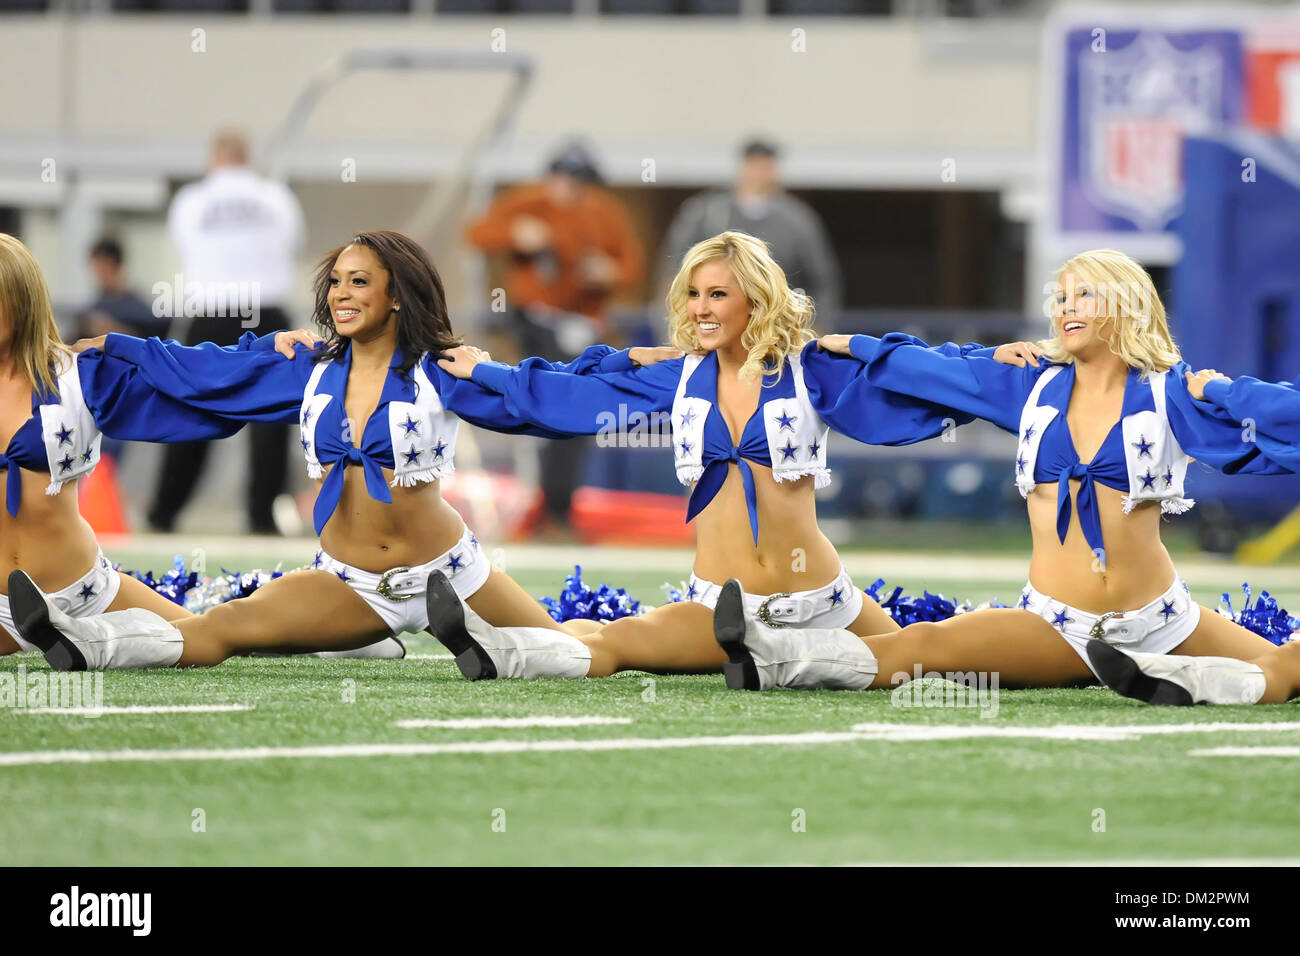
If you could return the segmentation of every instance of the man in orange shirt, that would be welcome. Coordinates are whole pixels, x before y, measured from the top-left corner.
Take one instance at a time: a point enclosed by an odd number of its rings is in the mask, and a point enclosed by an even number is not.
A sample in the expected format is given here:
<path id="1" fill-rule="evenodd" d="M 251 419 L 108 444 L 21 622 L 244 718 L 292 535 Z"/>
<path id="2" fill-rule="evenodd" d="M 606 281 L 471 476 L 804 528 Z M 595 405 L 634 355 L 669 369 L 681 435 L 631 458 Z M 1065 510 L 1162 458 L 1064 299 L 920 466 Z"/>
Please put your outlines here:
<path id="1" fill-rule="evenodd" d="M 487 254 L 508 255 L 506 286 L 509 318 L 523 355 L 537 355 L 553 361 L 570 360 L 592 343 L 613 338 L 607 306 L 616 292 L 638 288 L 644 277 L 644 251 L 621 202 L 601 186 L 601 177 L 589 152 L 575 143 L 556 155 L 542 181 L 514 187 L 499 194 L 483 217 L 468 226 L 467 241 Z M 573 490 L 577 485 L 589 440 L 573 440 L 566 443 L 547 442 L 540 454 L 546 517 L 556 531 L 566 529 Z"/>

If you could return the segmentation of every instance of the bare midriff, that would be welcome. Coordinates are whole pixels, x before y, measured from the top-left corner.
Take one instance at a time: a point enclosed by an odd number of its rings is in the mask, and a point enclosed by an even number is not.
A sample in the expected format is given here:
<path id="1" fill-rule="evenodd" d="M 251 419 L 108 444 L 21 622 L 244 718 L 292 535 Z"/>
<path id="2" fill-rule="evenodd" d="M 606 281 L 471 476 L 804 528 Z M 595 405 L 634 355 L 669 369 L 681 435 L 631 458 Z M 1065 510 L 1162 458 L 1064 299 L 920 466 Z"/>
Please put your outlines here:
<path id="1" fill-rule="evenodd" d="M 0 593 L 7 593 L 8 577 L 13 570 L 20 569 L 26 572 L 43 591 L 54 592 L 69 586 L 90 571 L 98 554 L 98 546 L 93 530 L 78 510 L 76 481 L 65 483 L 57 495 L 46 495 L 45 490 L 50 482 L 50 475 L 21 469 L 22 495 L 17 516 L 11 516 L 6 508 L 0 506 Z M 7 473 L 0 470 L 0 488 L 7 480 Z"/>
<path id="2" fill-rule="evenodd" d="M 759 536 L 757 546 L 753 538 L 739 466 L 731 465 L 725 483 L 707 507 L 695 519 L 698 546 L 693 570 L 698 577 L 720 585 L 730 578 L 737 578 L 747 593 L 764 594 L 813 590 L 832 582 L 842 567 L 835 549 L 818 527 L 812 476 L 784 482 L 775 481 L 770 467 L 751 463 L 757 499 Z"/>
<path id="3" fill-rule="evenodd" d="M 1174 565 L 1160 538 L 1161 507 L 1157 501 L 1140 502 L 1128 515 L 1123 513 L 1124 492 L 1094 483 L 1104 543 L 1104 564 L 1086 541 L 1079 520 L 1075 498 L 1079 483 L 1071 480 L 1071 521 L 1063 544 L 1056 530 L 1058 489 L 1057 483 L 1038 484 L 1027 498 L 1033 545 L 1029 577 L 1034 588 L 1058 601 L 1090 613 L 1135 610 L 1148 604 L 1166 591 L 1175 579 Z"/>
<path id="4" fill-rule="evenodd" d="M 350 566 L 377 573 L 401 566 L 415 566 L 426 563 L 451 549 L 463 535 L 464 523 L 459 513 L 442 499 L 438 480 L 407 487 L 391 486 L 392 504 L 378 501 L 371 497 L 365 484 L 363 468 L 350 465 L 345 472 L 342 493 L 337 508 L 321 533 L 321 546 L 330 556 Z M 393 476 L 391 469 L 384 469 L 385 483 L 391 483 Z"/>

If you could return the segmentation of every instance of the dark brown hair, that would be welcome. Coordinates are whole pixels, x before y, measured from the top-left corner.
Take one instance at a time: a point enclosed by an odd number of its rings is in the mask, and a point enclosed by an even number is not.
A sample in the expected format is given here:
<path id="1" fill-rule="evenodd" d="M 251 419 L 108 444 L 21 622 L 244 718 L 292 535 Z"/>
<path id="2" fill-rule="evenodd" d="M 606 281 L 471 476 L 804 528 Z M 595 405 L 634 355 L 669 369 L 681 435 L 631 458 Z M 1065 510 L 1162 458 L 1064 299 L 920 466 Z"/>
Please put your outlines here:
<path id="1" fill-rule="evenodd" d="M 313 320 L 321 330 L 327 346 L 317 361 L 338 358 L 347 347 L 348 341 L 338 333 L 329 308 L 330 275 L 340 254 L 349 246 L 358 245 L 371 249 L 389 274 L 387 293 L 402 307 L 396 313 L 398 347 L 401 353 L 400 374 L 408 378 L 410 370 L 425 352 L 437 353 L 460 344 L 451 327 L 442 280 L 424 249 L 410 237 L 391 229 L 358 233 L 347 243 L 333 250 L 319 261 L 313 283 L 315 301 Z"/>

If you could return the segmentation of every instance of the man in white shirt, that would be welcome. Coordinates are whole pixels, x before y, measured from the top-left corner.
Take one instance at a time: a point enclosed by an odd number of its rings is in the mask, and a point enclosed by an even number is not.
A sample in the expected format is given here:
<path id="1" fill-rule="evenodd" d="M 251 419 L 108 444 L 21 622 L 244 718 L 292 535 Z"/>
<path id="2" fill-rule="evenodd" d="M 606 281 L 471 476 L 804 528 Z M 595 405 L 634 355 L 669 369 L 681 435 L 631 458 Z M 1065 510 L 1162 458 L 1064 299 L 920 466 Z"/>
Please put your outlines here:
<path id="1" fill-rule="evenodd" d="M 260 335 L 290 327 L 283 306 L 291 297 L 296 261 L 305 231 L 301 206 L 285 185 L 263 178 L 248 166 L 248 145 L 242 134 L 220 131 L 213 141 L 207 176 L 178 190 L 168 213 L 168 230 L 180 253 L 183 270 L 172 291 L 173 318 L 190 318 L 186 345 L 207 341 L 232 345 L 248 329 Z M 272 504 L 285 487 L 288 457 L 288 426 L 277 424 L 250 424 L 252 447 L 248 500 L 250 532 L 277 534 Z M 149 522 L 156 531 L 171 531 L 201 475 L 209 444 L 204 442 L 167 445 Z"/>

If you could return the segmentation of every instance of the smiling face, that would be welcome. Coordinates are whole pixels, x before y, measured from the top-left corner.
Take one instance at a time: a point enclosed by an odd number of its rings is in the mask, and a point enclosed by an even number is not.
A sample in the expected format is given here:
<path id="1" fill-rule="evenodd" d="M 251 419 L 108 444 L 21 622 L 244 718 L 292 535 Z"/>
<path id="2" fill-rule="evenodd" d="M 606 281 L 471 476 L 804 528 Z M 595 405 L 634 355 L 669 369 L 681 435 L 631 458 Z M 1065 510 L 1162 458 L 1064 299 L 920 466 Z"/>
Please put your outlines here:
<path id="1" fill-rule="evenodd" d="M 1099 293 L 1095 283 L 1075 273 L 1066 271 L 1060 276 L 1053 322 L 1063 348 L 1077 359 L 1110 351 L 1110 341 L 1114 328 L 1115 319 L 1106 305 L 1107 298 Z"/>
<path id="2" fill-rule="evenodd" d="M 375 252 L 366 246 L 349 245 L 338 256 L 330 273 L 328 299 L 328 306 L 336 328 L 341 336 L 362 340 L 368 340 L 386 333 L 395 321 L 394 310 L 398 304 L 388 293 L 390 275 Z"/>
<path id="3" fill-rule="evenodd" d="M 727 262 L 720 259 L 701 264 L 692 272 L 688 287 L 686 307 L 702 346 L 706 351 L 742 349 L 741 337 L 749 322 L 753 306 L 738 285 Z"/>

